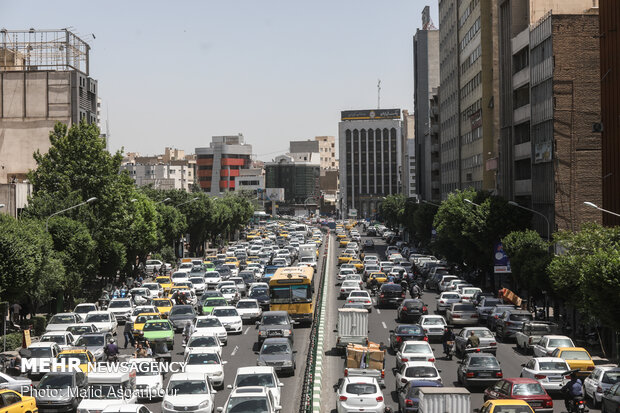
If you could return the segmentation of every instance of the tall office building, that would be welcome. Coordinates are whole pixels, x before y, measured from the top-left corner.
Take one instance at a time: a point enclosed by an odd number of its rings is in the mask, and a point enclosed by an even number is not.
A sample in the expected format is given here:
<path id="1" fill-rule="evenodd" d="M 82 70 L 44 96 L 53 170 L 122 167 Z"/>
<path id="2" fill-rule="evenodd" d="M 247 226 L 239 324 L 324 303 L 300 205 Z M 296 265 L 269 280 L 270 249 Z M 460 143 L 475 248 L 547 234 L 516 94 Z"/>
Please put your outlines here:
<path id="1" fill-rule="evenodd" d="M 320 194 L 320 162 L 318 158 L 305 160 L 301 159 L 296 159 L 290 155 L 282 155 L 275 158 L 274 162 L 269 162 L 265 164 L 265 180 L 266 188 L 284 188 L 284 203 L 290 206 L 296 205 L 318 205 Z"/>
<path id="2" fill-rule="evenodd" d="M 416 31 L 413 40 L 414 78 L 414 105 L 416 152 L 416 158 L 418 170 L 417 179 L 417 188 L 422 199 L 429 200 L 439 200 L 439 188 L 432 188 L 432 180 L 439 181 L 440 167 L 438 153 L 432 154 L 433 145 L 439 142 L 432 142 L 430 100 L 434 91 L 439 85 L 440 80 L 439 71 L 439 31 L 435 29 L 430 22 L 430 7 L 426 6 L 422 14 L 422 20 L 423 28 Z"/>
<path id="3" fill-rule="evenodd" d="M 332 136 L 316 136 L 314 140 L 296 141 L 290 141 L 289 153 L 319 153 L 321 172 L 323 176 L 327 170 L 338 170 L 338 162 L 336 158 L 335 147 L 335 138 Z"/>
<path id="4" fill-rule="evenodd" d="M 406 110 L 402 110 L 403 122 L 402 121 L 401 164 L 401 187 L 402 185 L 401 193 L 405 194 L 406 197 L 418 197 L 417 188 L 416 152 L 415 129 L 415 116 Z"/>
<path id="5" fill-rule="evenodd" d="M 252 163 L 251 157 L 252 153 L 252 145 L 245 144 L 243 134 L 230 136 L 213 136 L 209 147 L 196 148 L 196 158 L 198 183 L 201 189 L 214 195 L 229 191 L 235 191 L 235 177 L 240 176 L 240 170 L 250 168 Z"/>
<path id="6" fill-rule="evenodd" d="M 400 109 L 377 109 L 373 110 L 364 110 L 342 111 L 339 124 L 340 204 L 341 217 L 355 216 L 360 217 L 370 217 L 376 213 L 378 206 L 386 195 L 400 193 L 401 187 L 400 179 L 401 161 L 401 143 L 402 125 Z"/>

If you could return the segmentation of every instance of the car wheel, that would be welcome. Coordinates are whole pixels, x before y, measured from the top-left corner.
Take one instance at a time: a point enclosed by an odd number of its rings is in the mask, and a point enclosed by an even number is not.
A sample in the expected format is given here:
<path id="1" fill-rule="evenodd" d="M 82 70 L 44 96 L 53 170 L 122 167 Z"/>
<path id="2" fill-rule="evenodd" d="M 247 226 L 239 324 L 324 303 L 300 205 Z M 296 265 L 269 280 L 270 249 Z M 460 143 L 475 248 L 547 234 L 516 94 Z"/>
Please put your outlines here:
<path id="1" fill-rule="evenodd" d="M 592 404 L 593 408 L 597 409 L 600 408 L 601 404 L 601 402 L 597 401 L 596 396 L 597 395 L 593 394 L 592 399 Z"/>

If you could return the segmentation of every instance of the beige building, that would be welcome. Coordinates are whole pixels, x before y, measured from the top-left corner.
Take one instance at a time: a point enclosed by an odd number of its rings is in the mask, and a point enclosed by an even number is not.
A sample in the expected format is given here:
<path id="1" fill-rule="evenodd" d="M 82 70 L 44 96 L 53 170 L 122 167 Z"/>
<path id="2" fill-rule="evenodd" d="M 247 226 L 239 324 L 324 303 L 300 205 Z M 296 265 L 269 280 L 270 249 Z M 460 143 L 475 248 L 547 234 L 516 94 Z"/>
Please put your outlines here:
<path id="1" fill-rule="evenodd" d="M 316 136 L 314 140 L 296 141 L 290 141 L 289 153 L 293 154 L 298 153 L 317 153 L 320 159 L 321 170 L 321 174 L 324 175 L 324 172 L 328 170 L 338 170 L 338 160 L 336 159 L 335 144 L 335 138 L 332 136 Z"/>

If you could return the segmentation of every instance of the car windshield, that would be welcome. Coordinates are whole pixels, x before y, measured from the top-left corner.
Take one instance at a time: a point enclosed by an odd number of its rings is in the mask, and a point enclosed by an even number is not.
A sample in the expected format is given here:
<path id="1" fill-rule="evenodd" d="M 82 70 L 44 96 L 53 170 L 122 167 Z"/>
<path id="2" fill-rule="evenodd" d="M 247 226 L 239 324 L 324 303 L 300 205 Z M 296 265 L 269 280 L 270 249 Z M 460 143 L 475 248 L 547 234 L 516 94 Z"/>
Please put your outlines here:
<path id="1" fill-rule="evenodd" d="M 493 307 L 500 303 L 500 300 L 496 299 L 486 299 L 484 302 L 484 306 L 487 307 Z"/>
<path id="2" fill-rule="evenodd" d="M 84 335 L 80 337 L 76 343 L 76 346 L 85 346 L 89 347 L 94 346 L 99 346 L 103 347 L 105 344 L 105 340 L 104 336 L 100 335 Z"/>
<path id="3" fill-rule="evenodd" d="M 471 330 L 469 331 L 474 331 L 476 336 L 477 336 L 480 338 L 492 338 L 494 337 L 492 333 L 489 330 L 485 329 L 479 329 L 481 330 L 475 329 L 477 330 Z M 466 337 L 469 337 L 470 333 L 467 333 Z"/>
<path id="4" fill-rule="evenodd" d="M 131 303 L 132 302 L 123 300 L 121 301 L 111 301 L 109 305 L 109 308 L 124 308 L 131 307 Z"/>
<path id="5" fill-rule="evenodd" d="M 138 307 L 136 308 L 135 308 L 132 314 L 133 316 L 137 316 L 142 313 L 153 312 L 157 312 L 152 308 Z"/>
<path id="6" fill-rule="evenodd" d="M 399 334 L 420 334 L 421 332 L 421 327 L 417 326 L 405 326 L 401 325 L 396 329 L 396 333 Z"/>
<path id="7" fill-rule="evenodd" d="M 355 291 L 351 292 L 349 297 L 368 297 L 368 293 L 364 291 Z"/>
<path id="8" fill-rule="evenodd" d="M 39 389 L 59 389 L 71 387 L 73 383 L 72 376 L 71 374 L 46 374 L 40 382 L 39 385 Z"/>
<path id="9" fill-rule="evenodd" d="M 220 321 L 216 318 L 206 318 L 202 319 L 198 319 L 196 323 L 196 327 L 198 328 L 217 327 L 222 327 L 222 325 Z"/>
<path id="10" fill-rule="evenodd" d="M 71 324 L 76 322 L 75 317 L 72 315 L 54 315 L 50 320 L 48 324 Z"/>
<path id="11" fill-rule="evenodd" d="M 569 369 L 568 365 L 564 362 L 556 362 L 551 361 L 547 362 L 539 362 L 539 370 L 542 371 L 558 371 L 556 370 L 564 371 L 568 371 Z"/>
<path id="12" fill-rule="evenodd" d="M 200 284 L 204 283 L 204 279 L 200 277 L 193 277 L 189 279 L 192 284 Z"/>
<path id="13" fill-rule="evenodd" d="M 476 310 L 474 306 L 473 305 L 463 304 L 457 304 L 453 306 L 453 311 L 458 312 L 476 312 Z"/>
<path id="14" fill-rule="evenodd" d="M 238 316 L 238 312 L 233 308 L 217 308 L 213 310 L 213 314 L 214 316 L 223 317 L 229 317 Z"/>
<path id="15" fill-rule="evenodd" d="M 165 321 L 163 322 L 159 322 L 149 323 L 145 324 L 144 329 L 145 332 L 156 331 L 167 331 L 171 330 L 171 327 L 169 322 Z"/>
<path id="16" fill-rule="evenodd" d="M 190 315 L 194 313 L 192 307 L 190 306 L 177 306 L 173 307 L 170 313 L 170 315 Z"/>
<path id="17" fill-rule="evenodd" d="M 200 394 L 209 394 L 209 392 L 206 380 L 205 381 L 193 380 L 185 380 L 174 381 L 170 381 L 168 385 L 168 389 L 167 393 L 170 395 L 177 395 Z"/>
<path id="18" fill-rule="evenodd" d="M 405 375 L 406 377 L 427 378 L 437 377 L 437 371 L 434 367 L 430 366 L 415 366 L 406 368 Z"/>
<path id="19" fill-rule="evenodd" d="M 572 347 L 573 345 L 572 341 L 569 339 L 550 339 L 548 342 L 547 346 L 552 348 L 563 347 Z"/>
<path id="20" fill-rule="evenodd" d="M 282 315 L 266 315 L 264 316 L 263 316 L 261 324 L 264 325 L 287 325 L 288 323 L 288 319 L 286 316 Z"/>
<path id="21" fill-rule="evenodd" d="M 510 320 L 513 321 L 528 321 L 533 319 L 532 314 L 518 313 L 516 314 L 511 314 L 510 316 Z"/>
<path id="22" fill-rule="evenodd" d="M 51 357 L 52 353 L 51 348 L 47 347 L 41 348 L 42 347 L 39 347 L 35 348 L 31 348 L 27 349 L 30 351 L 31 358 L 44 358 Z"/>
<path id="23" fill-rule="evenodd" d="M 561 353 L 561 357 L 566 360 L 589 360 L 591 359 L 588 354 L 584 351 L 574 351 L 570 350 L 568 351 L 564 351 Z"/>
<path id="24" fill-rule="evenodd" d="M 228 287 L 224 287 L 220 289 L 220 292 L 223 294 L 234 294 L 237 292 L 235 288 Z"/>
<path id="25" fill-rule="evenodd" d="M 350 394 L 360 395 L 369 394 L 374 394 L 378 391 L 375 385 L 371 383 L 351 383 L 347 385 L 345 391 Z"/>
<path id="26" fill-rule="evenodd" d="M 88 392 L 89 398 L 94 399 L 121 399 L 123 394 L 123 390 L 120 384 L 116 385 L 104 384 L 92 384 L 88 386 Z"/>
<path id="27" fill-rule="evenodd" d="M 437 318 L 427 318 L 423 320 L 423 325 L 445 325 L 443 319 Z"/>
<path id="28" fill-rule="evenodd" d="M 256 302 L 252 301 L 241 301 L 237 303 L 237 308 L 258 308 L 258 304 Z"/>
<path id="29" fill-rule="evenodd" d="M 139 289 L 137 290 L 131 290 L 131 294 L 134 296 L 138 295 L 141 296 L 148 294 L 146 289 Z"/>
<path id="30" fill-rule="evenodd" d="M 82 364 L 87 364 L 88 362 L 88 358 L 86 354 L 84 353 L 66 353 L 62 354 L 58 354 L 57 361 L 61 363 L 63 362 L 67 365 L 69 364 L 69 360 L 74 359 L 79 359 L 79 363 Z"/>
<path id="31" fill-rule="evenodd" d="M 186 362 L 190 365 L 207 365 L 220 364 L 219 358 L 217 353 L 190 353 Z"/>
<path id="32" fill-rule="evenodd" d="M 499 367 L 499 365 L 497 361 L 494 357 L 473 357 L 470 359 L 469 366 L 472 367 L 493 367 L 491 368 Z"/>
<path id="33" fill-rule="evenodd" d="M 205 274 L 205 278 L 218 278 L 220 277 L 219 273 L 215 272 L 209 272 Z"/>
<path id="34" fill-rule="evenodd" d="M 403 348 L 403 353 L 432 353 L 432 351 L 428 345 L 427 344 L 417 343 L 409 343 L 411 344 L 406 344 L 404 350 Z"/>
<path id="35" fill-rule="evenodd" d="M 227 303 L 225 299 L 208 299 L 207 301 L 206 299 L 203 305 L 204 306 L 208 307 L 221 306 L 226 305 Z"/>
<path id="36" fill-rule="evenodd" d="M 291 352 L 288 343 L 269 343 L 267 344 L 263 344 L 261 351 L 261 354 L 288 354 Z"/>
<path id="37" fill-rule="evenodd" d="M 235 386 L 236 387 L 261 386 L 275 387 L 275 383 L 273 375 L 268 373 L 257 373 L 253 374 L 239 374 L 236 379 Z"/>
<path id="38" fill-rule="evenodd" d="M 78 306 L 76 307 L 74 312 L 76 313 L 83 314 L 87 313 L 91 311 L 95 311 L 96 309 L 97 308 L 93 305 L 81 305 L 83 306 Z"/>
<path id="39" fill-rule="evenodd" d="M 443 294 L 441 297 L 441 299 L 460 299 L 460 296 L 457 294 Z"/>
<path id="40" fill-rule="evenodd" d="M 537 383 L 522 383 L 514 384 L 512 391 L 513 395 L 523 396 L 538 395 L 545 395 L 546 393 L 540 384 L 541 383 L 535 382 Z"/>
<path id="41" fill-rule="evenodd" d="M 246 396 L 244 397 L 231 397 L 228 402 L 225 412 L 228 413 L 269 413 L 268 404 L 266 398 L 262 396 Z"/>
<path id="42" fill-rule="evenodd" d="M 45 335 L 40 338 L 40 342 L 54 342 L 60 344 L 64 344 L 65 342 L 65 337 L 64 335 L 60 335 L 54 334 L 56 335 Z"/>
<path id="43" fill-rule="evenodd" d="M 160 319 L 160 316 L 158 315 L 153 314 L 151 315 L 141 315 L 136 318 L 136 322 L 134 323 L 141 324 L 145 323 L 149 320 Z"/>
<path id="44" fill-rule="evenodd" d="M 265 288 L 254 288 L 250 294 L 250 297 L 256 297 L 267 296 L 268 294 L 268 290 Z"/>
<path id="45" fill-rule="evenodd" d="M 217 340 L 214 336 L 198 336 L 200 337 L 195 337 L 190 339 L 190 342 L 186 345 L 189 347 L 218 347 L 219 345 L 218 341 Z"/>
<path id="46" fill-rule="evenodd" d="M 73 326 L 68 328 L 67 331 L 74 335 L 79 335 L 93 331 L 92 326 L 88 325 L 80 325 L 78 326 Z"/>
<path id="47" fill-rule="evenodd" d="M 157 279 L 155 281 L 159 284 L 168 284 L 172 281 L 169 280 L 171 279 L 166 277 L 164 278 L 155 278 Z"/>

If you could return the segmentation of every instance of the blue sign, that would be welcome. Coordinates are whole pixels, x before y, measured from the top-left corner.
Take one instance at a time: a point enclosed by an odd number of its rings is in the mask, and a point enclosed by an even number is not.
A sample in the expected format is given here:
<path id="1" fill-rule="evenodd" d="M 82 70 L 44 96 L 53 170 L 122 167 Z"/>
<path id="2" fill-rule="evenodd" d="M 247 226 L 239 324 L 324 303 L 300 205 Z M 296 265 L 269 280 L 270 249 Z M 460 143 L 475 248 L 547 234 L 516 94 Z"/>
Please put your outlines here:
<path id="1" fill-rule="evenodd" d="M 501 242 L 495 244 L 494 251 L 494 273 L 511 273 L 511 271 L 509 259 L 504 250 Z"/>

